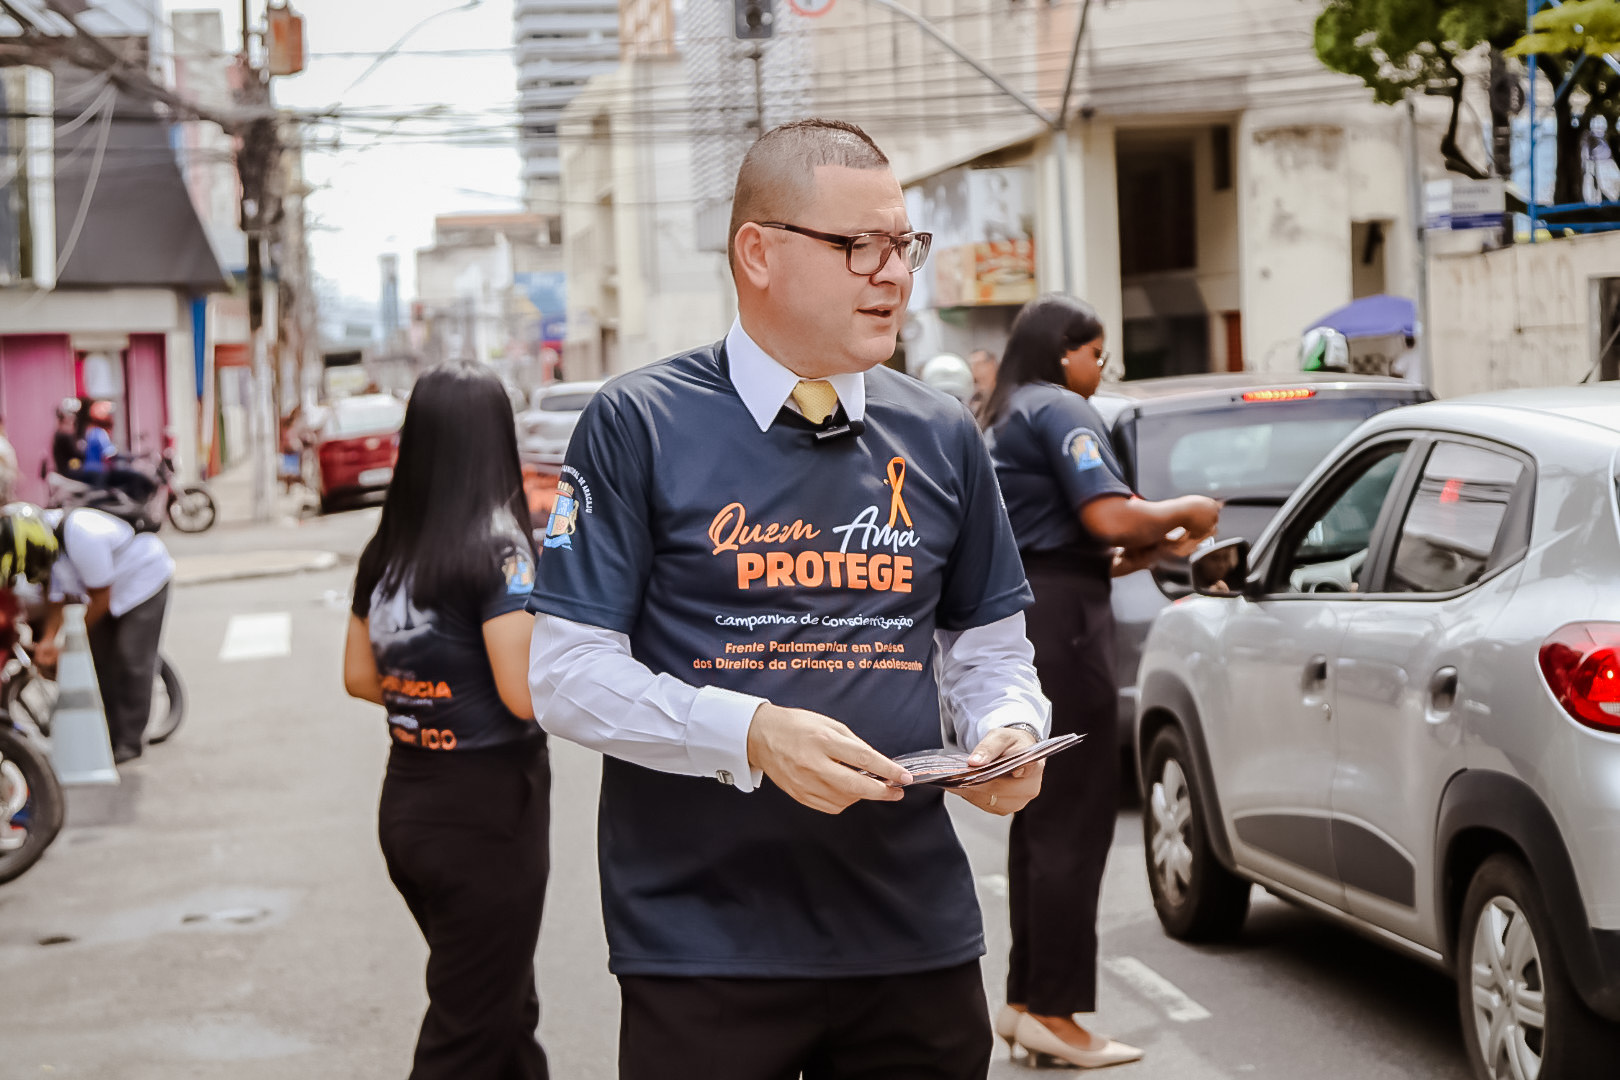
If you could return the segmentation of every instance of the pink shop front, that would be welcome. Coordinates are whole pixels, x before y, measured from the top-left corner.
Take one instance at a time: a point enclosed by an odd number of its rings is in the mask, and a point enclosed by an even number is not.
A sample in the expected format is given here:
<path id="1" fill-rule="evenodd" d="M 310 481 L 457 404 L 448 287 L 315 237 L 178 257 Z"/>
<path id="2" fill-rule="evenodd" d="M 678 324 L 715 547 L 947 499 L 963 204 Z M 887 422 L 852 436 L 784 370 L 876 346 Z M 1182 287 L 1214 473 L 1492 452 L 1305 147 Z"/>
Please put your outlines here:
<path id="1" fill-rule="evenodd" d="M 121 450 L 139 455 L 163 451 L 168 424 L 167 336 L 162 333 L 99 334 L 89 340 L 64 333 L 0 334 L 0 418 L 16 451 L 21 472 L 17 497 L 38 502 L 44 495 L 40 466 L 49 459 L 57 406 L 66 398 L 86 396 L 114 401 L 116 409 L 115 443 Z"/>

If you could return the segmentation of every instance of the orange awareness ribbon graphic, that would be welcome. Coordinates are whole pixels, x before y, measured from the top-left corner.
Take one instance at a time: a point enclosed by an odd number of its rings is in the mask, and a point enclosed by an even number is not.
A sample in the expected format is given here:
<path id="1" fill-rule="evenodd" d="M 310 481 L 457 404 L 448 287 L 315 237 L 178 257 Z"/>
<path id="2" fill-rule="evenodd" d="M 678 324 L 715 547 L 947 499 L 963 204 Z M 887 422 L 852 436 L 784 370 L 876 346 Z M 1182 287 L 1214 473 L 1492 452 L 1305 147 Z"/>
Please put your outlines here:
<path id="1" fill-rule="evenodd" d="M 887 526 L 893 528 L 897 517 L 902 518 L 908 528 L 914 527 L 904 502 L 902 495 L 906 469 L 904 458 L 896 456 L 887 465 L 887 478 L 892 488 L 890 513 Z"/>

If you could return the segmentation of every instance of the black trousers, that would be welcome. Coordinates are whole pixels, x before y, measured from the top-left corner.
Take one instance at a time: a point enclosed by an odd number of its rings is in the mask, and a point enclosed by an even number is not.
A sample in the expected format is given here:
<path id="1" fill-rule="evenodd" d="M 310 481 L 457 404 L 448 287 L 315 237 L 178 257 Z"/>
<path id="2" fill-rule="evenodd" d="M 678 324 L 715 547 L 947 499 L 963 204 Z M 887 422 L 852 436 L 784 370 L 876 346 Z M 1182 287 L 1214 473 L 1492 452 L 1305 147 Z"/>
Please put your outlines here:
<path id="1" fill-rule="evenodd" d="M 430 947 L 425 979 L 429 1003 L 418 1038 L 410 1080 L 547 1080 L 549 1067 L 535 1034 L 541 1016 L 533 966 L 549 868 L 549 768 L 544 739 L 499 748 L 438 753 L 396 745 L 392 751 L 379 806 L 379 837 L 390 876 Z"/>
<path id="2" fill-rule="evenodd" d="M 766 979 L 621 976 L 620 1079 L 625 1080 L 961 1080 L 982 1080 L 988 1073 L 992 1038 L 979 965 L 977 961 L 938 971 L 894 976 L 832 979 Z"/>
<path id="3" fill-rule="evenodd" d="M 102 700 L 111 743 L 114 749 L 140 754 L 152 706 L 154 683 L 157 674 L 160 637 L 165 618 L 170 586 L 166 583 L 158 593 L 120 616 L 106 615 L 86 632 Z"/>
<path id="4" fill-rule="evenodd" d="M 1036 600 L 1025 616 L 1042 690 L 1053 704 L 1052 734 L 1082 733 L 1083 744 L 1047 760 L 1041 794 L 1014 817 L 1009 835 L 1009 900 L 1012 937 L 1006 1001 L 1026 1006 L 1037 1015 L 1056 1016 L 1095 1011 L 1098 938 L 1096 926 L 1100 889 L 1118 810 L 1119 761 L 1113 619 L 1110 604 L 1111 581 L 1100 564 L 1077 570 L 1073 564 L 1027 557 L 1026 570 Z"/>

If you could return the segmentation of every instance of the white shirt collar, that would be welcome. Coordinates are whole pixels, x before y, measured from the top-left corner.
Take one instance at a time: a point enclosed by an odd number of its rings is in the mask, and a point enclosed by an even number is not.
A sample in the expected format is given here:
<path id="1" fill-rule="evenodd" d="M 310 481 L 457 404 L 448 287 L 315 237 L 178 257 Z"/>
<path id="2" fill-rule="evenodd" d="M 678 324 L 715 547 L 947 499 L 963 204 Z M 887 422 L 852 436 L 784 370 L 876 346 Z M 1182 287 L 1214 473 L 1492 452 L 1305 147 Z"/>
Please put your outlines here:
<path id="1" fill-rule="evenodd" d="M 746 332 L 738 318 L 724 340 L 732 383 L 760 430 L 767 432 L 784 404 L 798 412 L 796 403 L 790 401 L 791 392 L 801 378 L 766 353 Z M 848 418 L 852 421 L 863 419 L 865 398 L 865 372 L 832 374 L 826 378 L 834 388 Z"/>

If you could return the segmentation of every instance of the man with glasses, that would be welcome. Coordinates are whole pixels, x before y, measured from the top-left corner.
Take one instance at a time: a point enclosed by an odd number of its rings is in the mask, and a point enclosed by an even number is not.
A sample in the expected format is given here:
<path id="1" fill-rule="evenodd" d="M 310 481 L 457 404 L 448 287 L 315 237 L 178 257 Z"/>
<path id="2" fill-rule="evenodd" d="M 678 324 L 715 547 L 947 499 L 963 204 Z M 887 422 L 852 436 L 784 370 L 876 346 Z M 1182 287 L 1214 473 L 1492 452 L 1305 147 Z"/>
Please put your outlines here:
<path id="1" fill-rule="evenodd" d="M 738 174 L 729 249 L 740 315 L 724 341 L 624 375 L 598 393 L 582 415 L 564 469 L 571 541 L 542 558 L 530 607 L 537 613 L 530 678 L 537 717 L 547 731 L 604 752 L 598 849 L 611 968 L 621 982 L 620 1076 L 628 1080 L 895 1077 L 984 1078 L 992 1041 L 978 962 L 985 948 L 973 881 L 938 787 L 915 785 L 894 757 L 939 746 L 939 695 L 949 702 L 961 745 L 986 764 L 1029 747 L 1049 725 L 1021 615 L 1030 597 L 984 445 L 962 404 L 886 367 L 931 236 L 914 230 L 887 158 L 856 126 L 815 119 L 773 129 L 752 147 Z M 1041 767 L 1034 765 L 957 794 L 994 815 L 1019 810 L 1039 791 Z"/>

